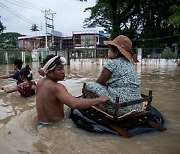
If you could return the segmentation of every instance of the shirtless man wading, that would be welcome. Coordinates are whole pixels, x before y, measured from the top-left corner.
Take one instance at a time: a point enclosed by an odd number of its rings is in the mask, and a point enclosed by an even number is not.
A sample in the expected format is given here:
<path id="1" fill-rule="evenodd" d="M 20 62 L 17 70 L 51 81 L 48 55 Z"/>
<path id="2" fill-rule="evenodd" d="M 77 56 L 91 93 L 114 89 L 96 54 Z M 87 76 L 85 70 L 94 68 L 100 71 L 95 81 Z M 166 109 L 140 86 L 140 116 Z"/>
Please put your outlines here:
<path id="1" fill-rule="evenodd" d="M 43 61 L 43 68 L 42 68 L 46 75 L 45 77 L 38 81 L 37 85 L 36 94 L 36 107 L 38 115 L 38 120 L 40 125 L 48 125 L 61 121 L 64 117 L 64 104 L 70 107 L 71 108 L 76 108 L 80 109 L 87 108 L 93 105 L 106 102 L 109 98 L 107 96 L 103 95 L 97 98 L 92 99 L 78 98 L 75 97 L 70 94 L 67 90 L 65 86 L 56 82 L 64 80 L 65 76 L 64 67 L 65 60 L 61 57 L 52 55 L 48 55 Z"/>

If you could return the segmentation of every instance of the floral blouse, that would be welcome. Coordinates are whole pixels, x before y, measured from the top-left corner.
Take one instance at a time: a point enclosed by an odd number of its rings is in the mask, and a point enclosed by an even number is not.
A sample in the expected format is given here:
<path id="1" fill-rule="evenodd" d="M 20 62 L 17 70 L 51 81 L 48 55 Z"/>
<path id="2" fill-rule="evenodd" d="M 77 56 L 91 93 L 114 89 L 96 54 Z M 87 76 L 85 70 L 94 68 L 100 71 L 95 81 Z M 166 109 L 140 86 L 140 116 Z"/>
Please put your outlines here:
<path id="1" fill-rule="evenodd" d="M 106 87 L 103 86 L 95 82 L 87 82 L 85 88 L 90 91 L 95 93 L 100 96 L 100 95 L 104 95 L 103 94 L 109 97 L 111 102 L 115 102 L 117 96 L 121 97 L 120 98 L 120 103 L 121 103 L 134 100 L 141 99 L 141 96 L 139 87 L 139 83 L 136 71 L 132 62 L 127 61 L 125 58 L 121 57 L 120 58 L 109 60 L 105 66 L 103 67 L 106 69 L 110 71 L 111 72 L 111 76 L 109 80 L 106 83 Z M 123 114 L 135 109 L 141 108 L 143 106 L 140 104 L 136 104 L 138 105 L 134 105 L 127 107 L 123 108 L 122 113 Z"/>

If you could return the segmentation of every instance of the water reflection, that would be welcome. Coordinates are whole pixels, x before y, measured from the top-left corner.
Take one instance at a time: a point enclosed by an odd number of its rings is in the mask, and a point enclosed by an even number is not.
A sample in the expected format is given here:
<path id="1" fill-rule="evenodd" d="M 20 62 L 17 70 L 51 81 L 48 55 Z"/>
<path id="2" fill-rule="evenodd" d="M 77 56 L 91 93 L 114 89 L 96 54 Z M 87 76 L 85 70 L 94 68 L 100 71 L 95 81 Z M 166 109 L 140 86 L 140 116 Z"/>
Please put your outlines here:
<path id="1" fill-rule="evenodd" d="M 153 100 L 152 105 L 158 109 L 163 115 L 165 119 L 165 126 L 167 130 L 163 132 L 155 132 L 148 134 L 144 134 L 127 139 L 117 136 L 102 134 L 95 134 L 84 131 L 76 127 L 74 123 L 68 118 L 69 108 L 65 106 L 65 111 L 66 117 L 64 121 L 58 124 L 48 128 L 39 128 L 37 125 L 37 114 L 35 108 L 35 97 L 25 98 L 19 96 L 18 92 L 12 93 L 8 95 L 1 91 L 0 94 L 0 140 L 1 142 L 0 149 L 4 149 L 4 153 L 59 153 L 64 154 L 71 153 L 83 153 L 87 154 L 92 153 L 116 153 L 114 154 L 125 153 L 132 154 L 136 153 L 140 154 L 159 153 L 171 153 L 175 154 L 179 152 L 180 132 L 179 134 L 180 126 L 180 107 L 179 103 L 180 97 L 179 93 L 180 89 L 180 67 L 173 65 L 139 65 L 139 64 L 134 66 L 136 67 L 140 81 L 142 92 L 147 94 L 149 89 L 153 91 Z M 105 62 L 106 61 L 85 61 L 75 60 L 77 61 L 72 61 L 71 66 L 65 66 L 66 76 L 66 80 L 61 82 L 61 83 L 65 85 L 70 93 L 75 96 L 81 95 L 81 90 L 84 82 L 96 79 L 100 73 Z M 29 64 L 33 69 L 34 76 L 37 81 L 40 77 L 37 72 L 39 64 L 37 63 Z M 15 83 L 11 78 L 6 80 L 0 80 L 0 85 L 12 85 Z M 7 65 L 0 65 L 0 75 L 4 74 L 8 69 Z"/>

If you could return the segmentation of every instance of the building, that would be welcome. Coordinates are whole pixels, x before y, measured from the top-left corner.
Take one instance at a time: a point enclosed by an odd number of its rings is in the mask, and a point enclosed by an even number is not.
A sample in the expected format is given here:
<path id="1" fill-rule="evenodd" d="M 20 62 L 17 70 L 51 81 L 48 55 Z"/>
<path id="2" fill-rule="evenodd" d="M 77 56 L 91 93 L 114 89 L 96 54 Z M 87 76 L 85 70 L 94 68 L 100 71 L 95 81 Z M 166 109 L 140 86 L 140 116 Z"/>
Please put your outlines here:
<path id="1" fill-rule="evenodd" d="M 58 51 L 65 49 L 87 48 L 101 48 L 105 47 L 104 43 L 102 42 L 109 39 L 108 37 L 102 34 L 97 33 L 97 31 L 83 31 L 73 32 L 72 35 L 73 36 L 63 37 L 61 32 L 54 31 L 53 33 L 47 35 L 47 45 L 49 49 L 49 50 L 53 50 Z M 29 50 L 31 51 L 40 48 L 45 48 L 46 46 L 46 36 L 44 35 L 36 35 L 34 36 L 26 36 L 18 37 L 18 40 L 19 48 L 23 50 Z"/>
<path id="2" fill-rule="evenodd" d="M 73 32 L 73 47 L 76 48 L 101 48 L 106 46 L 104 44 L 103 41 L 110 39 L 109 38 L 101 34 L 97 33 L 97 31 L 81 31 L 77 32 Z"/>
<path id="3" fill-rule="evenodd" d="M 29 36 L 24 36 L 18 37 L 18 44 L 20 49 L 25 50 L 30 50 L 30 51 L 40 48 L 45 48 L 46 46 L 46 35 L 33 35 Z M 54 31 L 48 34 L 47 35 L 47 45 L 49 49 L 50 49 L 54 48 L 52 49 L 59 50 L 61 47 L 61 43 L 60 45 L 62 38 L 62 33 L 60 32 Z"/>

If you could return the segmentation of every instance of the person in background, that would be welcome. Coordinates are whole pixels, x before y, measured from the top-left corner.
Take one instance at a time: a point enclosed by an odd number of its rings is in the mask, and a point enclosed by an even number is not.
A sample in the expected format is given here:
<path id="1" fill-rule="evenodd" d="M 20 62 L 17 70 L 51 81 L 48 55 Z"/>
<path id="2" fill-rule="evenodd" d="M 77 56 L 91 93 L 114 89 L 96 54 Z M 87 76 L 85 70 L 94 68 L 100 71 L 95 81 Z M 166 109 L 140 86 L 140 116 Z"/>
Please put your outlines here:
<path id="1" fill-rule="evenodd" d="M 40 65 L 38 69 L 38 73 L 43 77 L 45 77 L 46 74 L 45 73 L 43 69 L 43 62 L 44 64 L 46 61 L 44 60 L 46 60 L 45 58 L 41 64 L 40 62 Z M 50 59 L 54 57 L 54 55 L 52 54 L 50 55 L 48 55 L 49 60 Z M 45 61 L 45 62 L 44 62 L 44 61 Z"/>
<path id="2" fill-rule="evenodd" d="M 43 77 L 45 77 L 45 74 L 41 66 L 38 68 L 38 73 Z"/>
<path id="3" fill-rule="evenodd" d="M 38 116 L 39 125 L 47 126 L 61 121 L 64 119 L 64 105 L 66 105 L 70 107 L 71 108 L 87 108 L 94 105 L 108 101 L 108 97 L 103 95 L 97 98 L 91 99 L 77 98 L 73 96 L 69 93 L 64 85 L 60 83 L 57 82 L 59 81 L 63 81 L 65 77 L 65 73 L 64 69 L 65 59 L 62 57 L 53 55 L 48 55 L 43 61 L 43 65 L 42 63 L 43 68 L 42 69 L 46 75 L 45 76 L 45 77 L 39 80 L 37 84 L 36 91 L 36 108 Z"/>
<path id="4" fill-rule="evenodd" d="M 9 88 L 4 86 L 1 87 L 1 89 L 5 91 L 7 93 L 16 92 L 14 91 L 19 91 L 20 94 L 24 97 L 29 97 L 33 95 L 35 95 L 36 83 L 33 81 L 32 80 L 33 78 L 31 68 L 30 69 L 29 65 L 28 65 L 20 71 L 20 77 L 22 81 L 23 82 L 19 83 L 14 87 Z"/>
<path id="5" fill-rule="evenodd" d="M 45 74 L 42 68 L 43 68 L 42 63 L 41 63 L 38 69 L 38 73 L 43 77 L 45 76 Z"/>
<path id="6" fill-rule="evenodd" d="M 132 46 L 132 42 L 131 41 L 128 37 L 123 35 L 120 35 L 117 37 L 112 41 L 104 41 L 104 44 L 109 46 L 108 55 L 109 61 L 107 62 L 102 71 L 96 82 L 90 81 L 92 82 L 87 82 L 85 88 L 89 91 L 94 93 L 99 96 L 104 94 L 104 95 L 108 96 L 111 102 L 115 103 L 117 95 L 120 98 L 118 103 L 129 102 L 127 101 L 137 100 L 142 98 L 141 95 L 139 87 L 139 83 L 137 73 L 134 66 L 134 62 L 138 62 L 135 56 L 132 52 L 131 50 Z M 133 110 L 137 110 L 142 108 L 142 104 L 135 104 L 137 105 L 133 105 L 126 107 L 122 108 L 118 111 L 118 115 L 120 116 Z M 111 114 L 113 114 L 115 111 L 114 107 L 105 103 L 103 104 L 98 104 L 102 109 Z"/>
<path id="7" fill-rule="evenodd" d="M 19 59 L 15 59 L 13 63 L 13 65 L 14 69 L 9 71 L 9 74 L 7 74 L 0 76 L 0 79 L 4 79 L 11 78 L 15 79 L 17 82 L 16 83 L 18 84 L 22 82 L 20 75 L 20 71 L 22 67 L 23 62 L 21 62 L 23 61 Z"/>

